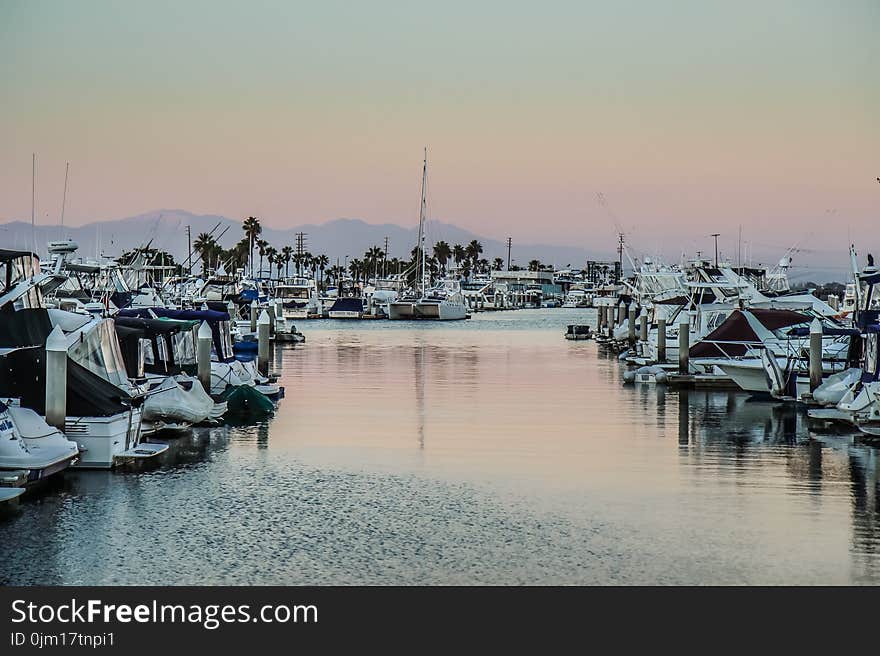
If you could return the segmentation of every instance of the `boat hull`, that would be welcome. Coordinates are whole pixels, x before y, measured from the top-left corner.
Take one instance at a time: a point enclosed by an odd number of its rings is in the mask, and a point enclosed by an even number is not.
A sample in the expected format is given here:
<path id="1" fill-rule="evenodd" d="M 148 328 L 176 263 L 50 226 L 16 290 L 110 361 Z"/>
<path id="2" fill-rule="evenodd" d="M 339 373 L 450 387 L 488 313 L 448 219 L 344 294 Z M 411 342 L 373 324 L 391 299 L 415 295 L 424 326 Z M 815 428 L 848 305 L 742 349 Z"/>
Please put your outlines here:
<path id="1" fill-rule="evenodd" d="M 141 414 L 139 408 L 107 417 L 66 417 L 65 434 L 83 447 L 84 451 L 81 455 L 80 460 L 71 466 L 75 468 L 94 469 L 110 469 L 118 464 L 124 453 L 137 446 L 140 437 L 141 421 Z"/>
<path id="2" fill-rule="evenodd" d="M 463 303 L 443 301 L 435 302 L 418 301 L 416 302 L 395 302 L 389 304 L 389 319 L 395 320 L 406 319 L 433 320 L 459 320 L 467 318 L 467 306 Z"/>

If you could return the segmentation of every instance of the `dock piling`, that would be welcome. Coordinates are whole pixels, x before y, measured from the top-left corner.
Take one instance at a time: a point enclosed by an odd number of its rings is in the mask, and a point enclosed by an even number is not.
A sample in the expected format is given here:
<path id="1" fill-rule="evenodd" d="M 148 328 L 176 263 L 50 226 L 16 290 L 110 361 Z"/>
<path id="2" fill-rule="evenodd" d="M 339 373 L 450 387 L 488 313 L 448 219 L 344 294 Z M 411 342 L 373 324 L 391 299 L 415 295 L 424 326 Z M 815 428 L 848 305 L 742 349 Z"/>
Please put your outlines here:
<path id="1" fill-rule="evenodd" d="M 210 327 L 206 321 L 203 321 L 198 329 L 197 338 L 197 376 L 203 387 L 206 393 L 210 394 L 211 388 L 211 362 L 212 332 Z"/>
<path id="2" fill-rule="evenodd" d="M 679 373 L 686 376 L 689 372 L 689 327 L 690 325 L 688 313 L 682 310 L 678 325 L 679 355 Z"/>
<path id="3" fill-rule="evenodd" d="M 67 378 L 67 341 L 61 328 L 56 325 L 48 336 L 46 344 L 46 361 L 45 398 L 46 422 L 51 425 L 63 431 L 65 427 L 66 413 Z"/>
<path id="4" fill-rule="evenodd" d="M 264 375 L 268 374 L 269 345 L 270 335 L 270 315 L 263 309 L 257 321 L 258 347 L 258 369 Z"/>
<path id="5" fill-rule="evenodd" d="M 809 368 L 810 390 L 812 393 L 822 382 L 822 348 L 823 328 L 821 323 L 818 319 L 814 319 L 810 327 L 809 358 Z"/>
<path id="6" fill-rule="evenodd" d="M 636 325 L 637 309 L 634 302 L 629 305 L 628 312 L 628 341 L 631 346 L 635 344 L 636 340 Z"/>
<path id="7" fill-rule="evenodd" d="M 250 329 L 251 333 L 256 333 L 257 329 L 257 321 L 259 312 L 256 300 L 253 300 L 250 306 Z"/>
<path id="8" fill-rule="evenodd" d="M 666 318 L 661 316 L 658 320 L 657 347 L 657 357 L 658 363 L 666 363 Z"/>
<path id="9" fill-rule="evenodd" d="M 639 339 L 645 344 L 648 340 L 648 319 L 647 310 L 643 308 L 639 317 Z"/>

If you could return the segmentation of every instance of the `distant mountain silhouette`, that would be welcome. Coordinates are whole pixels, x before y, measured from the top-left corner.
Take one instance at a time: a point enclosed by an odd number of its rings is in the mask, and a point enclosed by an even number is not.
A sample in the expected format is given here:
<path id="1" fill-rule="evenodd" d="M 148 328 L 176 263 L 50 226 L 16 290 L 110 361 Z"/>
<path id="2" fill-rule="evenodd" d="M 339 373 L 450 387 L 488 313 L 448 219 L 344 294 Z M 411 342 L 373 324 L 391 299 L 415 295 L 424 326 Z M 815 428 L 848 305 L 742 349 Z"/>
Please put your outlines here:
<path id="1" fill-rule="evenodd" d="M 92 259 L 98 254 L 113 256 L 151 241 L 152 246 L 172 253 L 178 261 L 184 261 L 187 255 L 186 226 L 191 226 L 193 242 L 199 233 L 209 232 L 219 224 L 214 236 L 223 234 L 219 241 L 227 248 L 242 238 L 241 220 L 215 215 L 196 215 L 181 209 L 162 209 L 126 218 L 92 223 L 79 227 L 39 225 L 33 231 L 30 222 L 14 221 L 0 225 L 0 247 L 36 250 L 45 257 L 47 241 L 70 237 L 80 245 L 78 256 Z M 417 243 L 417 226 L 407 228 L 394 224 L 370 224 L 359 219 L 341 218 L 321 224 L 309 224 L 283 229 L 264 226 L 262 238 L 278 249 L 286 245 L 294 246 L 296 232 L 306 232 L 306 249 L 313 254 L 326 254 L 331 260 L 360 257 L 371 246 L 384 246 L 384 240 L 388 236 L 390 257 L 407 257 Z M 518 243 L 514 237 L 511 259 L 524 268 L 532 258 L 560 266 L 582 266 L 587 259 L 608 259 L 614 257 L 611 252 L 591 252 L 586 249 L 571 246 Z M 457 243 L 465 245 L 475 238 L 483 244 L 483 256 L 491 261 L 495 257 L 507 258 L 507 242 L 476 234 L 451 224 L 431 220 L 428 227 L 428 240 L 431 245 L 442 239 L 453 245 Z"/>

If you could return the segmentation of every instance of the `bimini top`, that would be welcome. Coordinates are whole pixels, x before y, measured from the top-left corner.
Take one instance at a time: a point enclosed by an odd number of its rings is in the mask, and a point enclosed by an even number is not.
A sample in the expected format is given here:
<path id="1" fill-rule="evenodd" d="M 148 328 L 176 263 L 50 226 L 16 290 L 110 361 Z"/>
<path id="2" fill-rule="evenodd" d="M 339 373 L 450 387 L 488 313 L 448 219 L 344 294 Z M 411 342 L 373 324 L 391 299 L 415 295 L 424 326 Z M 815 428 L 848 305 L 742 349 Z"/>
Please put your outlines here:
<path id="1" fill-rule="evenodd" d="M 29 251 L 12 250 L 4 249 L 0 249 L 0 262 L 4 262 L 23 257 L 30 257 L 37 258 L 37 255 Z"/>
<path id="2" fill-rule="evenodd" d="M 133 308 L 120 310 L 116 315 L 122 317 L 135 317 L 143 319 L 152 319 L 151 311 L 157 317 L 188 321 L 208 321 L 209 323 L 230 320 L 229 312 L 223 312 L 212 310 L 178 310 L 166 308 L 156 307 L 154 308 Z"/>
<path id="3" fill-rule="evenodd" d="M 137 317 L 121 316 L 116 316 L 115 321 L 116 325 L 131 328 L 138 329 L 146 335 L 150 337 L 161 334 L 173 334 L 185 329 L 191 329 L 193 326 L 198 325 L 198 321 L 191 321 L 160 319 L 149 319 Z"/>
<path id="4" fill-rule="evenodd" d="M 748 346 L 762 343 L 773 331 L 792 326 L 808 323 L 812 320 L 811 316 L 790 310 L 753 308 L 748 310 L 735 310 L 716 328 L 690 349 L 690 358 L 717 357 L 735 357 L 744 355 L 748 351 Z"/>

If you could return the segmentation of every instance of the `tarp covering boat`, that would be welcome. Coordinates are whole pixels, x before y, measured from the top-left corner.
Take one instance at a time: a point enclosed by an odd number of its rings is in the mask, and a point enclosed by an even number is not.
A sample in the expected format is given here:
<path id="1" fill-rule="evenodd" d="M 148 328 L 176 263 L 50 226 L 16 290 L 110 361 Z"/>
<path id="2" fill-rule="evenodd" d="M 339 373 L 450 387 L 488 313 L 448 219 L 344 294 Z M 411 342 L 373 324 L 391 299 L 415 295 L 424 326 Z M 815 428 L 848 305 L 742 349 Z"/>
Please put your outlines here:
<path id="1" fill-rule="evenodd" d="M 341 298 L 337 299 L 329 310 L 330 313 L 337 312 L 355 312 L 362 313 L 364 308 L 362 299 L 349 297 L 347 298 Z"/>
<path id="2" fill-rule="evenodd" d="M 143 406 L 142 416 L 145 421 L 185 422 L 194 424 L 202 422 L 210 416 L 214 408 L 214 403 L 210 396 L 206 393 L 200 383 L 183 385 L 172 377 L 166 377 L 150 388 Z"/>

